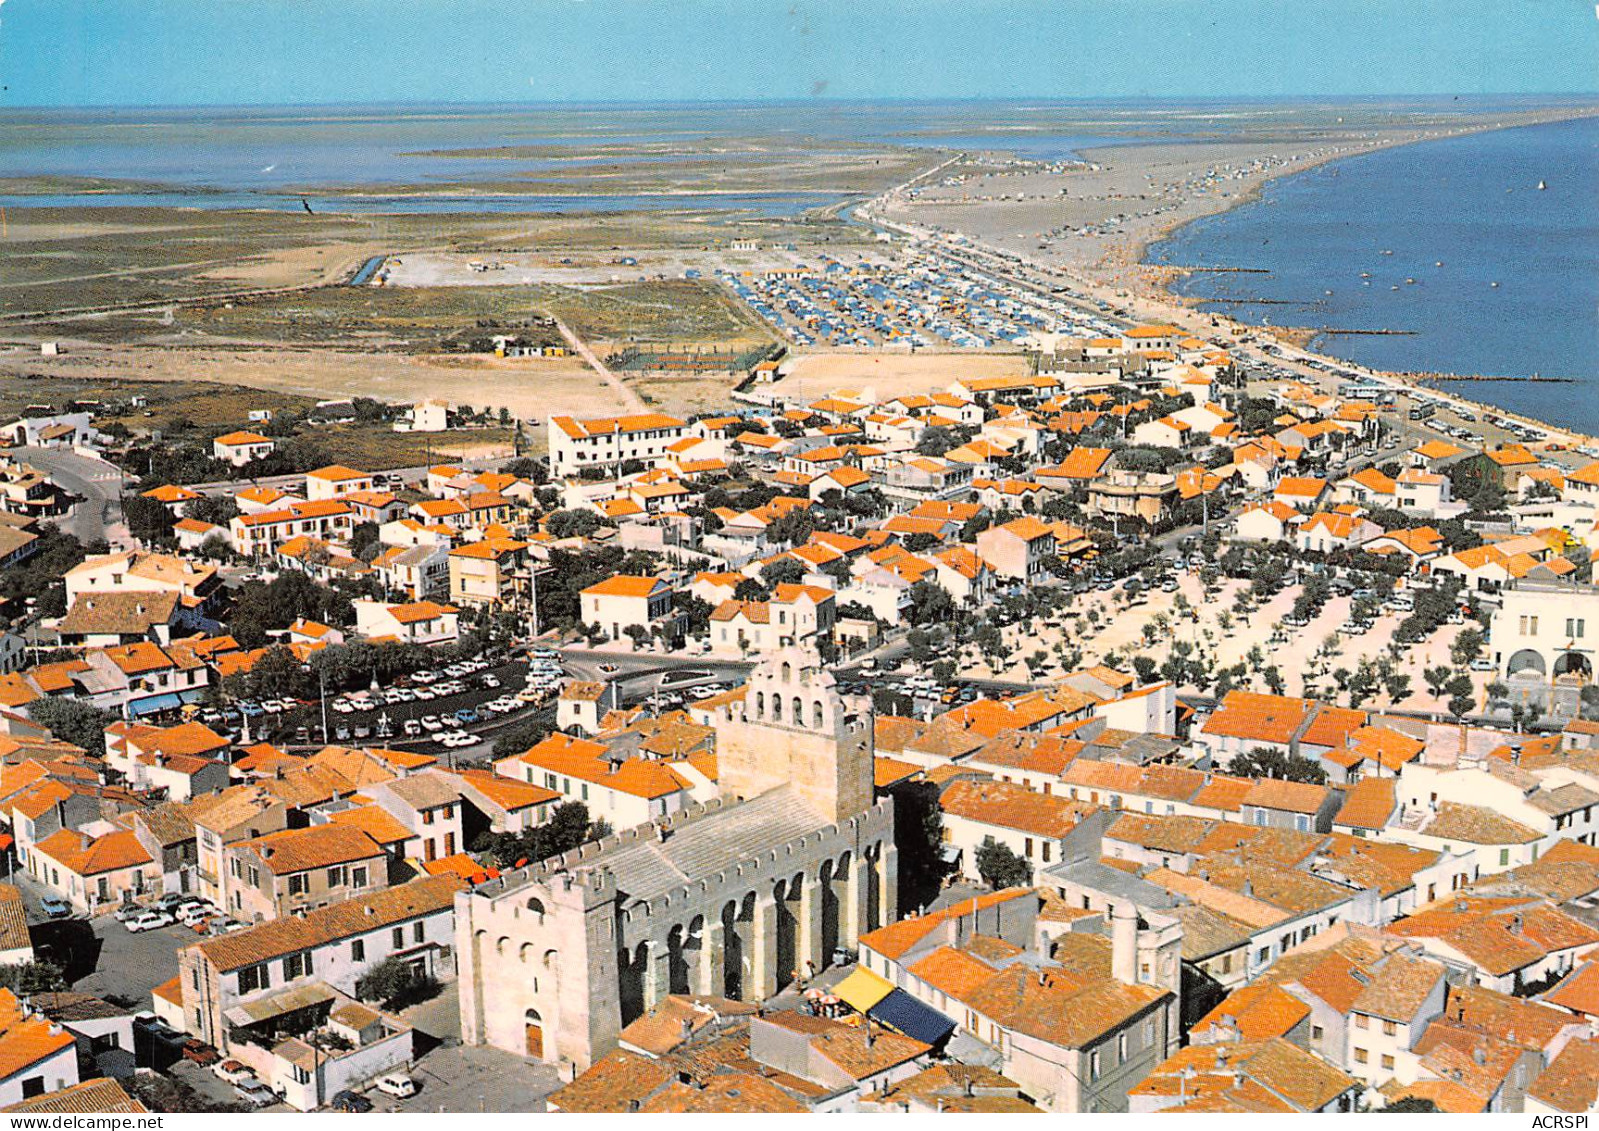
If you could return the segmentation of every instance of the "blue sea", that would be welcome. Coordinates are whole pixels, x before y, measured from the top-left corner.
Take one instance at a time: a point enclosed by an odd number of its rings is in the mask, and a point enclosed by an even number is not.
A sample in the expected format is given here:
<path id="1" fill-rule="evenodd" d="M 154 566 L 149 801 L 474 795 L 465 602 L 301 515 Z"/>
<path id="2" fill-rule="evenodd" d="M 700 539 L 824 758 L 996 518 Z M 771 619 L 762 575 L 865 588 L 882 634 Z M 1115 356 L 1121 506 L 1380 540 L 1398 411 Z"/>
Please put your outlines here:
<path id="1" fill-rule="evenodd" d="M 1263 268 L 1268 274 L 1194 273 L 1177 283 L 1178 292 L 1210 300 L 1205 306 L 1256 324 L 1416 331 L 1407 336 L 1320 336 L 1314 349 L 1386 370 L 1573 377 L 1579 385 L 1519 382 L 1454 383 L 1446 387 L 1458 394 L 1599 435 L 1599 118 L 1473 134 L 1382 150 L 1269 183 L 1258 201 L 1186 226 L 1149 250 L 1152 263 Z M 1291 305 L 1250 303 L 1255 298 Z"/>

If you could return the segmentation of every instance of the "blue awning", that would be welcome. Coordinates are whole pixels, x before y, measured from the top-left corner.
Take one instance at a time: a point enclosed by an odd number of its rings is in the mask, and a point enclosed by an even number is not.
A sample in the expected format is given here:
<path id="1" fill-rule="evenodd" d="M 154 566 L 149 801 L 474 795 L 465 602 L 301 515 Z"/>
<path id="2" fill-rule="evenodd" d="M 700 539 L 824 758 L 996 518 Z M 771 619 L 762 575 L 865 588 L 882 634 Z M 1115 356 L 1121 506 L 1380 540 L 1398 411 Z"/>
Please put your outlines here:
<path id="1" fill-rule="evenodd" d="M 138 716 L 166 710 L 176 709 L 182 705 L 182 700 L 177 693 L 164 693 L 146 699 L 131 701 L 127 704 L 127 709 L 130 716 Z"/>
<path id="2" fill-rule="evenodd" d="M 867 1016 L 912 1038 L 930 1045 L 936 1045 L 948 1037 L 956 1027 L 955 1023 L 943 1014 L 924 1004 L 903 990 L 895 989 L 869 1010 Z"/>

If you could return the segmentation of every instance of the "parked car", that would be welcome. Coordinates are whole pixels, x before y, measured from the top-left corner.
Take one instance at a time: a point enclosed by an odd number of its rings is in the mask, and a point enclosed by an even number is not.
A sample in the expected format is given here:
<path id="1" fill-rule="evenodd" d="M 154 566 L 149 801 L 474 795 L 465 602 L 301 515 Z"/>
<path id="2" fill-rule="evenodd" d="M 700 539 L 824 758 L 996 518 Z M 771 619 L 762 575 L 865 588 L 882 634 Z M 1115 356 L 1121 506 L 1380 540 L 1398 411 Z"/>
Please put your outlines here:
<path id="1" fill-rule="evenodd" d="M 414 1080 L 404 1073 L 395 1072 L 384 1075 L 376 1081 L 376 1088 L 386 1094 L 399 1098 L 408 1098 L 417 1094 L 418 1088 Z"/>
<path id="2" fill-rule="evenodd" d="M 212 1065 L 220 1059 L 220 1055 L 214 1047 L 196 1038 L 190 1038 L 183 1046 L 182 1054 L 185 1059 L 204 1067 Z"/>
<path id="3" fill-rule="evenodd" d="M 235 1086 L 234 1091 L 243 1101 L 255 1107 L 265 1107 L 280 1102 L 281 1097 L 269 1087 L 257 1080 L 252 1081 L 241 1084 Z"/>
<path id="4" fill-rule="evenodd" d="M 364 1113 L 372 1111 L 374 1105 L 365 1097 L 349 1090 L 341 1090 L 334 1095 L 328 1106 L 335 1111 L 349 1113 Z"/>
<path id="5" fill-rule="evenodd" d="M 59 919 L 71 915 L 72 909 L 70 903 L 58 896 L 51 895 L 41 898 L 41 908 L 50 919 Z M 130 922 L 131 918 L 123 921 Z"/>
<path id="6" fill-rule="evenodd" d="M 176 920 L 185 925 L 193 926 L 211 917 L 215 912 L 213 908 L 203 903 L 191 903 L 180 908 L 176 914 Z"/>
<path id="7" fill-rule="evenodd" d="M 172 925 L 175 921 L 173 915 L 163 912 L 152 910 L 148 910 L 126 920 L 124 924 L 129 933 L 139 933 Z"/>
<path id="8" fill-rule="evenodd" d="M 253 1069 L 236 1059 L 224 1059 L 217 1062 L 212 1068 L 212 1073 L 229 1084 L 238 1084 L 248 1080 L 255 1080 Z"/>
<path id="9" fill-rule="evenodd" d="M 1479 657 L 1476 659 L 1472 660 L 1469 666 L 1471 670 L 1481 672 L 1488 672 L 1496 670 L 1494 662 L 1486 657 Z"/>

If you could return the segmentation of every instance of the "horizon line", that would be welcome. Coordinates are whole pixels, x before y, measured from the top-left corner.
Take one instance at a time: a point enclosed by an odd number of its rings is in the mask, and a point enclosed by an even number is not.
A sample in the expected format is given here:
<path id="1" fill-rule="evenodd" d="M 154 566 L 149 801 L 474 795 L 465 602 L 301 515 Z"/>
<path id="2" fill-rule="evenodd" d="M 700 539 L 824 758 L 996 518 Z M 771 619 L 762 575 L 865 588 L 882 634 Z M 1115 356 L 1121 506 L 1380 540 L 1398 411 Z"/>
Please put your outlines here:
<path id="1" fill-rule="evenodd" d="M 1550 103 L 1599 103 L 1599 90 L 1587 91 L 1507 92 L 1318 93 L 1266 95 L 1222 94 L 1055 95 L 887 96 L 849 98 L 821 96 L 759 97 L 724 99 L 581 99 L 497 101 L 458 99 L 363 101 L 296 101 L 159 103 L 0 104 L 0 113 L 32 111 L 146 111 L 364 109 L 480 108 L 485 109 L 568 109 L 577 107 L 648 109 L 743 107 L 954 106 L 965 105 L 1035 103 L 1051 106 L 1130 103 L 1284 105 L 1307 102 L 1400 102 L 1509 100 Z"/>

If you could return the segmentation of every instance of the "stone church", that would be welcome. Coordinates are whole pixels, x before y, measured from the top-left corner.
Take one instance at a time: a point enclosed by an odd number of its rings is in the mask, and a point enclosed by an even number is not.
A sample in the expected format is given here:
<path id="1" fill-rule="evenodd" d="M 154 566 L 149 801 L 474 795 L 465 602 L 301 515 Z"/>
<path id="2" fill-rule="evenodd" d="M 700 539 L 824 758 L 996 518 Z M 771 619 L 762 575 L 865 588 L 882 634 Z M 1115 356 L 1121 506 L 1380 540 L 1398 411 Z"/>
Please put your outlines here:
<path id="1" fill-rule="evenodd" d="M 873 802 L 874 723 L 869 701 L 843 697 L 813 651 L 790 645 L 752 671 L 743 702 L 726 706 L 716 726 L 720 800 L 618 834 L 457 895 L 456 922 L 463 1040 L 545 1059 L 578 1073 L 616 1046 L 619 1031 L 670 993 L 697 993 L 760 1001 L 794 978 L 827 967 L 836 948 L 854 948 L 859 935 L 892 920 L 898 891 L 891 800 Z"/>

